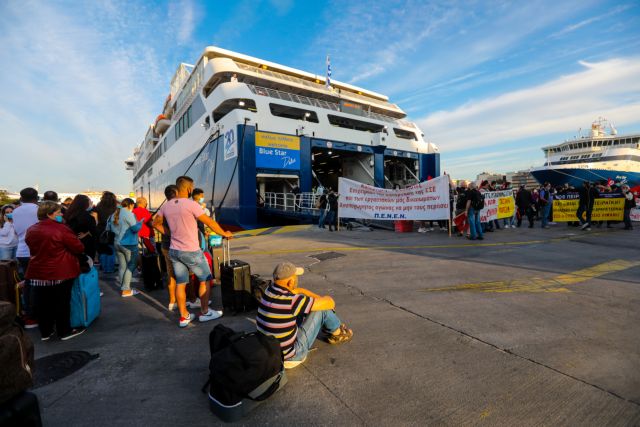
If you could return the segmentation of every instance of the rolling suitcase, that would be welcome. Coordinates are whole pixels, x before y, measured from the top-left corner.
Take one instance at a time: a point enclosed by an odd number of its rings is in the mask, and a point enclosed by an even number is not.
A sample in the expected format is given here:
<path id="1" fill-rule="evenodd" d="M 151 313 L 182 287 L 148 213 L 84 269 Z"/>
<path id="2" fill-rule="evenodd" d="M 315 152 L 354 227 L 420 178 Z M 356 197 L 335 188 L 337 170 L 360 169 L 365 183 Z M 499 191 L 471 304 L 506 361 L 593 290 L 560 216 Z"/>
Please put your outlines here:
<path id="1" fill-rule="evenodd" d="M 222 302 L 224 310 L 229 310 L 233 313 L 237 313 L 251 310 L 255 307 L 255 303 L 251 294 L 251 276 L 250 265 L 242 260 L 230 260 L 230 241 L 225 239 L 223 246 L 223 261 L 220 267 L 221 282 Z"/>
<path id="2" fill-rule="evenodd" d="M 71 312 L 70 321 L 71 327 L 87 327 L 99 316 L 101 309 L 101 301 L 98 274 L 94 266 L 88 273 L 82 274 L 75 280 L 71 293 Z"/>
<path id="3" fill-rule="evenodd" d="M 10 302 L 16 305 L 16 284 L 19 282 L 18 265 L 15 260 L 2 260 L 0 263 L 0 300 Z"/>
<path id="4" fill-rule="evenodd" d="M 141 257 L 142 273 L 144 286 L 145 290 L 151 291 L 163 288 L 162 274 L 160 268 L 158 253 L 150 253 L 145 250 Z"/>
<path id="5" fill-rule="evenodd" d="M 110 253 L 112 254 L 100 254 L 99 257 L 100 265 L 100 269 L 105 273 L 113 273 L 115 270 L 115 253 Z"/>

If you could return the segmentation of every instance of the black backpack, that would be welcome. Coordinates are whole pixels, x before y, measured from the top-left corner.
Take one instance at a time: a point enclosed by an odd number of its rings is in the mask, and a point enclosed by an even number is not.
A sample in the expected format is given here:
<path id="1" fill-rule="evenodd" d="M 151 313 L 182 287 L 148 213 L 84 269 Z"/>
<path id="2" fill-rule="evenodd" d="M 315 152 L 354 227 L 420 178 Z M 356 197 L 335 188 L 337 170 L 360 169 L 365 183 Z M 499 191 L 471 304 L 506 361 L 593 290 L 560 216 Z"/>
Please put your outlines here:
<path id="1" fill-rule="evenodd" d="M 278 390 L 281 380 L 284 375 L 283 359 L 279 341 L 273 337 L 257 332 L 247 333 L 234 331 L 223 325 L 217 325 L 211 332 L 209 336 L 209 342 L 211 354 L 209 380 L 201 390 L 206 393 L 206 387 L 209 386 L 209 395 L 222 405 L 234 405 L 245 399 L 257 401 L 265 400 Z"/>
<path id="2" fill-rule="evenodd" d="M 484 200 L 484 194 L 477 190 L 473 190 L 472 206 L 474 210 L 479 211 L 484 208 L 485 203 Z"/>

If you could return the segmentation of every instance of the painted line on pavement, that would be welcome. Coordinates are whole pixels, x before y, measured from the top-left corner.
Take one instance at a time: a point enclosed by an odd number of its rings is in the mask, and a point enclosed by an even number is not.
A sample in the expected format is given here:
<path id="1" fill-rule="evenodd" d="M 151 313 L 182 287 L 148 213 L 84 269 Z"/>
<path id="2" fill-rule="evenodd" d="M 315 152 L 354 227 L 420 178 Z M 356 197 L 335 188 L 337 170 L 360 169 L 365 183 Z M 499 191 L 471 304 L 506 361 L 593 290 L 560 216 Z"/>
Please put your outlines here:
<path id="1" fill-rule="evenodd" d="M 566 237 L 555 238 L 544 240 L 518 241 L 512 242 L 480 243 L 441 244 L 435 245 L 407 245 L 409 246 L 397 245 L 365 246 L 344 246 L 320 247 L 300 249 L 289 249 L 260 251 L 237 252 L 237 255 L 270 255 L 333 251 L 360 251 L 379 250 L 402 249 L 442 249 L 453 248 L 482 247 L 500 247 L 517 246 L 550 243 L 577 239 L 575 235 Z M 600 233 L 591 233 L 587 236 L 596 236 L 605 232 Z M 577 236 L 580 237 L 586 237 L 587 235 Z"/>
<path id="2" fill-rule="evenodd" d="M 552 278 L 542 278 L 520 279 L 500 281 L 491 281 L 465 284 L 446 287 L 421 289 L 420 292 L 440 292 L 463 291 L 490 293 L 507 293 L 520 292 L 539 293 L 543 292 L 547 293 L 572 292 L 564 286 L 579 284 L 610 273 L 626 270 L 635 267 L 640 266 L 640 261 L 617 260 L 613 260 L 590 267 L 559 275 Z"/>

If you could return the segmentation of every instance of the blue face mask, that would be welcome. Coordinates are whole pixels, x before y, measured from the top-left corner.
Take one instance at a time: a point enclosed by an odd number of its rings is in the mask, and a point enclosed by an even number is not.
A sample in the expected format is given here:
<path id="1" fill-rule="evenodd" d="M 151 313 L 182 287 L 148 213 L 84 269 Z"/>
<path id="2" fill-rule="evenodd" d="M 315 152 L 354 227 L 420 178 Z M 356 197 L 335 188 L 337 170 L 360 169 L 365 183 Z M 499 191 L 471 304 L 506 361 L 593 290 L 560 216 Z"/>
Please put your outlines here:
<path id="1" fill-rule="evenodd" d="M 87 209 L 88 212 L 92 211 L 93 207 L 91 204 Z"/>
<path id="2" fill-rule="evenodd" d="M 13 214 L 11 213 L 7 213 L 6 216 L 6 218 L 11 220 L 13 218 Z"/>
<path id="3" fill-rule="evenodd" d="M 63 217 L 62 215 L 59 215 L 55 216 L 55 221 L 59 223 L 62 223 L 63 221 Z"/>
<path id="4" fill-rule="evenodd" d="M 203 197 L 199 199 L 199 203 L 204 203 L 204 199 L 205 201 L 204 197 Z"/>

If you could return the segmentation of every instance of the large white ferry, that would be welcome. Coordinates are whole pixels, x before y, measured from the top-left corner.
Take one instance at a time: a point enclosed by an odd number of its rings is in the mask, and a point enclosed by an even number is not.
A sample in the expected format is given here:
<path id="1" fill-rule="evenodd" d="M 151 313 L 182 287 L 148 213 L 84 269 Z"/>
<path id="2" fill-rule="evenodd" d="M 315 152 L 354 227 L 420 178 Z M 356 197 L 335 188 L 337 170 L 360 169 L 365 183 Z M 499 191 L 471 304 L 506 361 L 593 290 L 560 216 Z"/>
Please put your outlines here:
<path id="1" fill-rule="evenodd" d="M 190 175 L 205 192 L 206 203 L 215 209 L 217 220 L 225 224 L 248 228 L 273 221 L 273 208 L 279 208 L 294 216 L 313 215 L 312 207 L 300 202 L 317 187 L 336 188 L 340 176 L 381 187 L 405 186 L 440 175 L 439 154 L 436 146 L 425 141 L 423 133 L 414 123 L 405 120 L 406 114 L 384 95 L 281 65 L 215 47 L 206 47 L 195 66 L 181 64 L 174 75 L 162 113 L 148 129 L 145 138 L 126 162 L 127 169 L 133 170 L 133 192 L 147 197 L 152 208 L 157 208 L 164 200 L 163 189 L 181 175 Z M 290 195 L 294 197 L 295 206 L 286 206 Z M 273 203 L 276 198 L 284 202 Z"/>
<path id="2" fill-rule="evenodd" d="M 640 185 L 640 134 L 618 135 L 616 129 L 606 119 L 600 118 L 592 123 L 589 136 L 581 136 L 557 145 L 543 147 L 546 159 L 544 166 L 532 169 L 531 173 L 540 183 L 549 182 L 553 185 L 562 185 L 566 183 L 578 187 L 585 181 L 595 182 L 608 181 L 627 183 L 632 187 Z"/>

